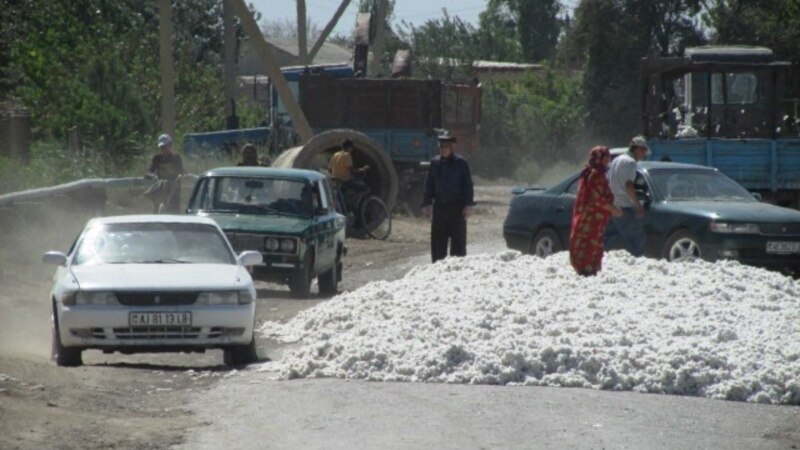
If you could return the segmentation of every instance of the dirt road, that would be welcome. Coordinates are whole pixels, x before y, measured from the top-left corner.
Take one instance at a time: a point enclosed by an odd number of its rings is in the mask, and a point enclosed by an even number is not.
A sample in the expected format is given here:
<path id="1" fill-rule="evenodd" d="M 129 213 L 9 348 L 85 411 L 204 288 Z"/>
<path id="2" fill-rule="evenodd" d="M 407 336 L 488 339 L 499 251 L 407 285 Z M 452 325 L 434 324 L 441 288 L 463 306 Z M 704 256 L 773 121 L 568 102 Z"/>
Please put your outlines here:
<path id="1" fill-rule="evenodd" d="M 49 361 L 50 337 L 50 315 L 48 297 L 53 269 L 40 263 L 42 252 L 49 250 L 66 251 L 91 214 L 72 207 L 56 204 L 22 206 L 3 212 L 17 217 L 0 221 L 0 448 L 164 448 L 182 442 L 187 429 L 202 423 L 186 406 L 191 393 L 204 391 L 217 382 L 236 373 L 222 365 L 222 351 L 210 351 L 203 354 L 176 354 L 108 355 L 95 351 L 84 352 L 84 366 L 72 369 L 58 368 Z M 352 290 L 375 279 L 391 279 L 401 276 L 415 264 L 428 262 L 427 220 L 400 216 L 395 218 L 392 236 L 385 242 L 351 240 L 340 290 Z M 485 187 L 479 189 L 479 199 L 484 199 L 469 227 L 472 242 L 497 240 L 509 193 L 508 187 Z M 306 300 L 291 299 L 285 286 L 258 283 L 257 322 L 285 320 L 323 300 L 315 296 Z M 142 201 L 116 201 L 112 196 L 106 215 L 149 212 L 149 205 Z M 261 339 L 258 344 L 261 358 L 275 358 L 281 348 Z"/>
<path id="2" fill-rule="evenodd" d="M 331 380 L 271 381 L 263 376 L 257 380 L 222 365 L 221 351 L 190 355 L 154 354 L 127 356 L 85 351 L 83 368 L 58 368 L 48 361 L 50 340 L 48 292 L 53 269 L 40 264 L 41 252 L 53 249 L 66 251 L 88 216 L 80 211 L 34 208 L 15 211 L 25 219 L 2 224 L 0 240 L 0 448 L 218 448 L 222 446 L 244 448 L 510 448 L 555 447 L 665 448 L 670 447 L 743 448 L 800 448 L 800 415 L 797 408 L 783 408 L 687 398 L 563 389 L 428 385 L 393 383 L 359 383 Z M 423 219 L 396 216 L 392 236 L 385 242 L 351 240 L 340 290 L 353 290 L 373 280 L 398 278 L 415 265 L 428 263 L 428 223 Z M 502 249 L 501 228 L 509 197 L 507 186 L 480 186 L 476 191 L 480 203 L 469 225 L 470 252 Z M 286 320 L 324 300 L 315 297 L 305 300 L 292 300 L 284 286 L 258 283 L 257 322 Z M 261 359 L 279 359 L 283 348 L 275 343 L 258 339 Z M 135 212 L 142 205 L 112 203 L 107 214 Z"/>

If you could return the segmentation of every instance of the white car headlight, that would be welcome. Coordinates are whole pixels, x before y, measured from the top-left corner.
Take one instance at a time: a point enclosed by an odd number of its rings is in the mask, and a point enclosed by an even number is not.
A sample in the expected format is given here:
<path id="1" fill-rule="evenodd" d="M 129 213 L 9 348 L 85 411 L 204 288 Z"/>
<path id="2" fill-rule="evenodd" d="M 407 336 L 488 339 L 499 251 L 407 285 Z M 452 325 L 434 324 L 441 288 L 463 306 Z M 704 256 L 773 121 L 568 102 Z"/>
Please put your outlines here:
<path id="1" fill-rule="evenodd" d="M 75 305 L 119 305 L 118 300 L 113 292 L 104 292 L 82 291 L 78 291 L 75 297 Z"/>
<path id="2" fill-rule="evenodd" d="M 760 228 L 758 224 L 750 223 L 740 223 L 718 222 L 711 222 L 710 227 L 711 231 L 718 233 L 737 234 L 760 234 Z"/>
<path id="3" fill-rule="evenodd" d="M 268 251 L 273 252 L 277 251 L 280 247 L 280 243 L 279 243 L 278 239 L 270 237 L 265 240 L 265 249 Z"/>
<path id="4" fill-rule="evenodd" d="M 295 241 L 292 239 L 283 239 L 280 244 L 280 248 L 282 252 L 290 253 L 294 253 L 295 251 Z"/>
<path id="5" fill-rule="evenodd" d="M 204 292 L 199 295 L 196 301 L 196 305 L 228 305 L 245 304 L 253 302 L 254 299 L 248 290 L 242 291 L 226 291 Z"/>

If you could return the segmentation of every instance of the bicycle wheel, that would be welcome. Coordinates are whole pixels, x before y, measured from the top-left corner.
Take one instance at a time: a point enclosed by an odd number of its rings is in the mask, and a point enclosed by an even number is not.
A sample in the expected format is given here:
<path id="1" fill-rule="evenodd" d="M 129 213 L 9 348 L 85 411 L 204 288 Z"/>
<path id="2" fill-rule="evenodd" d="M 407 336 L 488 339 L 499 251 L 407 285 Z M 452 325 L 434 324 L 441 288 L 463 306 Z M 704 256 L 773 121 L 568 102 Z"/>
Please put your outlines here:
<path id="1" fill-rule="evenodd" d="M 391 231 L 391 217 L 387 207 L 381 199 L 375 196 L 369 196 L 362 202 L 361 209 L 361 225 L 368 235 L 375 239 L 384 240 L 388 237 Z"/>

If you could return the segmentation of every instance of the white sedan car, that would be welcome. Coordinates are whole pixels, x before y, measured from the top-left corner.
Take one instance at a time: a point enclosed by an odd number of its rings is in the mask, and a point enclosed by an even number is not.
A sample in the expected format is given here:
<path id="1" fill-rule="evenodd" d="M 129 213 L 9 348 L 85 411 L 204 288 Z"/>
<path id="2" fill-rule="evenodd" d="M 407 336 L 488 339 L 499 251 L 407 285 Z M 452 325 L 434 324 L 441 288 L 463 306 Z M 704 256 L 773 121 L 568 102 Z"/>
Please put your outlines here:
<path id="1" fill-rule="evenodd" d="M 226 365 L 244 365 L 256 360 L 254 329 L 256 289 L 246 267 L 261 263 L 262 256 L 259 252 L 246 251 L 237 256 L 216 223 L 211 219 L 188 216 L 143 215 L 97 218 L 89 221 L 67 254 L 56 252 L 46 252 L 42 260 L 58 266 L 51 291 L 52 311 L 52 357 L 60 367 L 82 365 L 82 350 L 98 349 L 107 353 L 168 352 L 200 352 L 210 348 L 222 348 Z"/>

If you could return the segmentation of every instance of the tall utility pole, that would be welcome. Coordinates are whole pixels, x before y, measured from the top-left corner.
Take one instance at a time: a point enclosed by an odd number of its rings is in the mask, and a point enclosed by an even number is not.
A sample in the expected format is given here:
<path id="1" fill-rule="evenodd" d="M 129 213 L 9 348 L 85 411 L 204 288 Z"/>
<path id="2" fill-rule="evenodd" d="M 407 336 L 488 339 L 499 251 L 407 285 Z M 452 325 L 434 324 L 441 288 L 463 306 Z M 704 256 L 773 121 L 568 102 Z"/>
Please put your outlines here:
<path id="1" fill-rule="evenodd" d="M 223 50 L 224 60 L 225 107 L 226 129 L 239 129 L 239 121 L 236 111 L 236 40 L 236 32 L 234 24 L 233 7 L 230 0 L 223 0 L 224 52 Z"/>
<path id="2" fill-rule="evenodd" d="M 384 33 L 387 10 L 387 0 L 378 0 L 377 17 L 375 17 L 375 34 L 373 44 L 373 57 L 370 71 L 372 76 L 380 75 L 382 71 L 381 61 L 383 57 L 385 45 L 384 38 Z"/>
<path id="3" fill-rule="evenodd" d="M 161 121 L 162 131 L 167 133 L 174 137 L 176 120 L 175 116 L 174 67 L 172 48 L 172 36 L 173 32 L 172 21 L 171 0 L 159 0 L 159 20 L 160 42 L 160 64 L 162 96 L 162 114 Z"/>
<path id="4" fill-rule="evenodd" d="M 305 65 L 310 63 L 307 59 L 308 52 L 306 22 L 306 7 L 305 0 L 296 0 L 297 10 L 297 22 L 298 44 L 298 55 L 301 65 Z"/>

